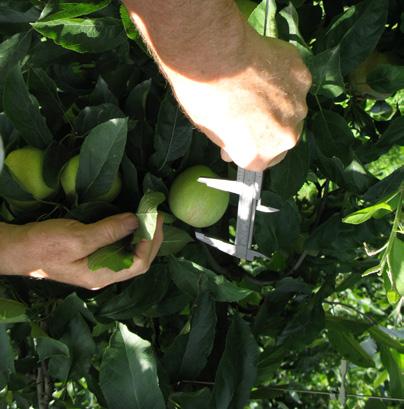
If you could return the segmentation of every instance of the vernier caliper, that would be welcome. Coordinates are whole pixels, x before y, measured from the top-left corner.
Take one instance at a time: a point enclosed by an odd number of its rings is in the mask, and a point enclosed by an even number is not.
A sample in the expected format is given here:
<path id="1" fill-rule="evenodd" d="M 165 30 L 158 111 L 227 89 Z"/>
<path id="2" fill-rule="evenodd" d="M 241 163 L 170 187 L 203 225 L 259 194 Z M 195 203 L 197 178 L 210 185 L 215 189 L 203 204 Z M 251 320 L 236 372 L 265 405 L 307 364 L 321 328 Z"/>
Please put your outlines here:
<path id="1" fill-rule="evenodd" d="M 196 232 L 196 238 L 222 251 L 239 258 L 251 261 L 256 257 L 265 257 L 263 254 L 251 249 L 255 217 L 256 210 L 267 213 L 276 212 L 279 210 L 274 208 L 263 206 L 260 199 L 261 189 L 263 177 L 263 172 L 258 172 L 248 171 L 239 167 L 237 174 L 237 180 L 234 181 L 210 178 L 199 178 L 198 181 L 205 184 L 210 187 L 229 192 L 234 193 L 239 195 L 238 209 L 236 229 L 236 235 L 235 244 L 228 243 L 217 239 L 208 237 L 200 232 Z"/>

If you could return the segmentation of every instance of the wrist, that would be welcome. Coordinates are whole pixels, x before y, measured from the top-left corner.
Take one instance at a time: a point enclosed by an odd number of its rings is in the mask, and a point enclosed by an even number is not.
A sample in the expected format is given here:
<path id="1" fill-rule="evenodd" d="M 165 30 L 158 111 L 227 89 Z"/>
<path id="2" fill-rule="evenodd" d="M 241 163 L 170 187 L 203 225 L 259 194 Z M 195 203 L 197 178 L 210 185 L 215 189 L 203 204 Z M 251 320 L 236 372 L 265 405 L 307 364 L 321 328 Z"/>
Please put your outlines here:
<path id="1" fill-rule="evenodd" d="M 124 0 L 131 16 L 160 66 L 169 79 L 180 76 L 199 81 L 211 81 L 216 79 L 230 76 L 235 72 L 240 71 L 244 65 L 242 55 L 245 47 L 247 26 L 236 5 L 233 0 L 192 0 L 185 2 L 181 0 L 156 0 L 149 2 L 142 0 Z"/>

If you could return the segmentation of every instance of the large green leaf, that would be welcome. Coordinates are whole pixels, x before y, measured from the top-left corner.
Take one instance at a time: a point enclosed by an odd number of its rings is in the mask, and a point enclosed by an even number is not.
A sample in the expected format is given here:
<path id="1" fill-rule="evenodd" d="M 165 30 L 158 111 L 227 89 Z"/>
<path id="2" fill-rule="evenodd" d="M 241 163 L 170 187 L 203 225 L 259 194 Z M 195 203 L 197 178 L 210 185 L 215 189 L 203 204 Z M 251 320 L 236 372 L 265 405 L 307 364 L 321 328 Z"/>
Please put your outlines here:
<path id="1" fill-rule="evenodd" d="M 375 365 L 373 360 L 356 339 L 349 329 L 340 322 L 333 322 L 327 321 L 328 326 L 328 330 L 327 334 L 330 341 L 333 346 L 344 358 L 357 365 L 363 367 L 374 367 Z"/>
<path id="2" fill-rule="evenodd" d="M 189 333 L 178 335 L 174 342 L 167 351 L 164 357 L 166 367 L 172 379 L 196 379 L 205 366 L 212 349 L 216 331 L 216 316 L 215 303 L 208 292 L 204 292 L 194 301 Z"/>
<path id="3" fill-rule="evenodd" d="M 121 118 L 115 118 L 101 124 L 92 129 L 81 146 L 79 167 L 76 181 L 77 185 L 76 188 L 80 201 L 90 201 L 108 192 L 110 189 L 116 177 L 124 152 L 127 134 L 127 119 Z"/>
<path id="4" fill-rule="evenodd" d="M 215 379 L 215 384 L 211 404 L 214 409 L 243 409 L 248 401 L 251 389 L 255 382 L 257 369 L 256 368 L 256 363 L 258 352 L 258 347 L 247 323 L 238 316 L 234 316 L 226 337 L 226 344 L 225 349 L 219 364 Z"/>
<path id="5" fill-rule="evenodd" d="M 388 7 L 388 0 L 364 0 L 358 4 L 350 7 L 338 18 L 333 23 L 328 30 L 324 39 L 319 42 L 320 46 L 324 50 L 333 48 L 339 45 L 341 60 L 341 68 L 343 75 L 350 73 L 354 69 L 373 51 L 383 32 L 387 17 Z"/>
<path id="6" fill-rule="evenodd" d="M 134 279 L 130 283 L 125 289 L 103 301 L 97 313 L 97 316 L 114 320 L 124 320 L 133 318 L 136 314 L 140 314 L 144 313 L 154 306 L 157 306 L 162 299 L 167 293 L 170 282 L 166 266 L 159 263 L 154 263 L 148 272 Z"/>
<path id="7" fill-rule="evenodd" d="M 404 241 L 399 239 L 398 237 L 394 237 L 392 244 L 391 249 L 388 255 L 388 262 L 391 275 L 393 279 L 393 284 L 398 293 L 402 296 L 404 296 Z"/>
<path id="8" fill-rule="evenodd" d="M 207 388 L 203 388 L 195 392 L 181 392 L 173 393 L 170 397 L 170 402 L 174 402 L 175 406 L 168 408 L 171 409 L 177 409 L 179 404 L 181 409 L 206 409 L 207 403 L 210 399 L 210 390 Z"/>
<path id="9" fill-rule="evenodd" d="M 139 39 L 140 35 L 134 24 L 131 19 L 128 11 L 125 5 L 121 5 L 119 10 L 122 22 L 125 29 L 126 34 L 130 39 L 135 41 Z"/>
<path id="10" fill-rule="evenodd" d="M 379 344 L 381 344 L 385 346 L 385 347 L 392 348 L 398 351 L 399 353 L 404 354 L 404 343 L 402 343 L 390 335 L 389 334 L 386 329 L 381 328 L 377 326 L 372 326 L 368 331 L 374 340 Z"/>
<path id="11" fill-rule="evenodd" d="M 15 127 L 22 135 L 27 144 L 40 148 L 46 148 L 48 144 L 52 141 L 53 137 L 46 123 L 45 119 L 41 114 L 39 107 L 33 100 L 29 93 L 19 65 L 17 65 L 10 69 L 4 84 L 3 99 L 4 111 Z"/>
<path id="12" fill-rule="evenodd" d="M 260 2 L 258 6 L 255 7 L 251 13 L 248 18 L 248 23 L 261 35 L 269 37 L 278 37 L 278 33 L 275 16 L 277 9 L 276 0 L 269 0 L 269 6 L 267 22 L 265 22 L 266 12 L 266 0 Z M 240 7 L 243 7 L 242 3 L 241 1 Z M 252 6 L 248 4 L 244 7 Z"/>
<path id="13" fill-rule="evenodd" d="M 31 24 L 34 29 L 44 36 L 51 39 L 57 44 L 67 49 L 81 53 L 99 53 L 113 49 L 120 45 L 125 41 L 126 37 L 120 20 L 110 17 L 103 17 L 99 18 L 67 18 L 46 22 L 38 22 Z"/>
<path id="14" fill-rule="evenodd" d="M 261 195 L 261 199 L 263 204 L 279 209 L 279 212 L 273 213 L 265 213 L 257 212 L 255 226 L 254 237 L 259 248 L 265 255 L 269 255 L 274 251 L 281 249 L 290 249 L 293 245 L 298 236 L 300 229 L 300 216 L 295 204 L 292 199 L 286 200 L 282 199 L 279 195 L 264 190 Z M 287 192 L 288 188 L 284 188 L 283 193 Z"/>
<path id="15" fill-rule="evenodd" d="M 212 271 L 190 261 L 174 258 L 172 255 L 169 262 L 169 270 L 172 278 L 177 287 L 186 294 L 195 299 L 202 291 L 209 291 L 215 300 L 221 302 L 232 302 L 239 301 L 251 294 L 250 290 L 239 287 L 224 277 L 216 274 Z"/>
<path id="16" fill-rule="evenodd" d="M 105 350 L 102 360 L 100 370 L 100 385 L 104 395 L 108 403 L 108 407 L 112 409 L 142 409 L 146 408 L 155 409 L 164 409 L 165 405 L 162 393 L 159 387 L 159 381 L 157 374 L 155 358 L 150 343 L 137 335 L 129 331 L 125 325 L 119 323 L 119 326 L 111 337 L 110 343 Z"/>
<path id="17" fill-rule="evenodd" d="M 38 337 L 36 340 L 36 348 L 38 355 L 39 361 L 49 360 L 48 363 L 48 368 L 49 374 L 59 380 L 64 381 L 68 380 L 69 373 L 71 366 L 71 359 L 70 352 L 68 346 L 64 343 L 58 340 L 52 338 L 46 337 Z"/>
<path id="18" fill-rule="evenodd" d="M 311 92 L 315 95 L 320 95 L 331 98 L 339 97 L 344 91 L 344 84 L 341 71 L 339 46 L 334 47 L 334 48 L 326 50 L 307 59 L 307 63 L 312 75 L 313 81 Z"/>
<path id="19" fill-rule="evenodd" d="M 380 350 L 380 354 L 381 360 L 383 364 L 387 370 L 389 375 L 389 389 L 391 397 L 402 398 L 404 395 L 404 355 L 383 345 L 378 344 Z"/>
<path id="20" fill-rule="evenodd" d="M 125 114 L 120 110 L 118 106 L 110 103 L 105 103 L 95 106 L 88 106 L 81 110 L 77 116 L 75 122 L 75 126 L 79 134 L 85 134 L 98 125 L 112 119 L 117 118 L 124 118 Z"/>
<path id="21" fill-rule="evenodd" d="M 162 244 L 158 254 L 161 256 L 166 256 L 178 253 L 184 247 L 193 240 L 191 236 L 185 231 L 174 226 L 168 225 L 164 225 L 163 232 L 164 232 L 164 236 Z"/>
<path id="22" fill-rule="evenodd" d="M 28 321 L 29 319 L 26 314 L 26 306 L 20 302 L 10 299 L 0 298 L 0 323 L 3 324 L 23 322 Z"/>
<path id="23" fill-rule="evenodd" d="M 103 9 L 111 3 L 111 0 L 87 0 L 84 2 L 81 0 L 49 0 L 42 12 L 40 20 L 42 22 L 70 18 L 79 17 L 90 14 L 96 11 Z"/>
<path id="24" fill-rule="evenodd" d="M 192 126 L 182 113 L 178 105 L 170 93 L 167 93 L 160 107 L 154 140 L 154 146 L 155 152 L 151 159 L 154 166 L 160 170 L 164 168 L 167 163 L 184 156 L 190 146 L 192 133 Z"/>
<path id="25" fill-rule="evenodd" d="M 60 341 L 67 345 L 71 356 L 71 367 L 69 373 L 69 377 L 75 379 L 79 379 L 87 373 L 90 367 L 93 356 L 96 351 L 96 345 L 91 333 L 88 325 L 81 314 L 76 314 L 63 330 L 63 335 L 60 339 Z"/>
<path id="26" fill-rule="evenodd" d="M 31 42 L 31 32 L 26 32 L 22 33 L 19 33 L 12 36 L 0 44 L 0 89 L 1 89 L 7 76 L 8 71 L 26 55 L 30 46 Z"/>
<path id="27" fill-rule="evenodd" d="M 309 167 L 309 152 L 306 138 L 303 135 L 302 139 L 297 146 L 288 152 L 285 159 L 277 165 L 271 168 L 269 172 L 268 171 L 270 182 L 269 189 L 277 193 L 283 198 L 287 199 L 296 193 L 306 180 L 307 174 Z M 288 184 L 284 182 L 288 180 Z"/>
<path id="28" fill-rule="evenodd" d="M 15 372 L 14 358 L 15 354 L 12 347 L 10 337 L 4 324 L 0 324 L 0 388 L 4 388 L 7 384 L 9 375 Z"/>
<path id="29" fill-rule="evenodd" d="M 343 220 L 344 223 L 355 224 L 360 224 L 372 218 L 379 218 L 385 215 L 394 211 L 394 206 L 387 201 L 385 202 L 381 202 L 376 204 L 372 206 L 367 207 L 354 212 L 344 217 Z"/>

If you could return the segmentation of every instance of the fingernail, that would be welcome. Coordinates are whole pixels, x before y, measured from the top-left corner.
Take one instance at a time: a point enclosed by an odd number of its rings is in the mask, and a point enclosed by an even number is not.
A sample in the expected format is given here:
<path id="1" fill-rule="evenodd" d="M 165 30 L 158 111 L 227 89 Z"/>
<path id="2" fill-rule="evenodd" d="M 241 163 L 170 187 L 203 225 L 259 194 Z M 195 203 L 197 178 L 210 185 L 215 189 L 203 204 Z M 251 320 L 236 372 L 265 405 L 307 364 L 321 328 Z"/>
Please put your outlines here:
<path id="1" fill-rule="evenodd" d="M 122 222 L 128 230 L 135 230 L 138 226 L 138 222 L 136 216 L 130 213 L 128 213 L 122 216 Z"/>

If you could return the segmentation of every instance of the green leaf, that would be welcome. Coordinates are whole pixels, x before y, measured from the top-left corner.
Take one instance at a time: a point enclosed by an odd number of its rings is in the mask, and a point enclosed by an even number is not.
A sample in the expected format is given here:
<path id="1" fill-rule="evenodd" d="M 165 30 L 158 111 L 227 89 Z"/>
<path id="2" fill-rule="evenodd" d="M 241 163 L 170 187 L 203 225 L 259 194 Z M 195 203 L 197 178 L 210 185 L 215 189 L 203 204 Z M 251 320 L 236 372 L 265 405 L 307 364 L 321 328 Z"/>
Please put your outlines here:
<path id="1" fill-rule="evenodd" d="M 9 71 L 12 68 L 25 57 L 30 47 L 31 41 L 31 32 L 25 32 L 23 33 L 18 33 L 10 37 L 4 41 L 0 45 L 0 89 L 1 89 Z"/>
<path id="2" fill-rule="evenodd" d="M 318 54 L 312 56 L 307 59 L 307 63 L 312 75 L 313 80 L 313 84 L 310 92 L 315 95 L 321 95 L 330 98 L 336 98 L 344 92 L 344 83 L 341 71 L 340 60 L 340 53 L 339 46 L 324 51 Z"/>
<path id="3" fill-rule="evenodd" d="M 108 403 L 108 407 L 112 409 L 142 409 L 146 408 L 155 409 L 164 409 L 165 405 L 162 393 L 159 387 L 159 381 L 157 374 L 155 358 L 149 342 L 141 338 L 137 335 L 129 331 L 125 325 L 119 323 L 119 326 L 112 336 L 108 346 L 105 350 L 102 360 L 100 370 L 100 385 L 104 395 Z"/>
<path id="4" fill-rule="evenodd" d="M 261 198 L 263 204 L 279 209 L 279 212 L 273 213 L 265 213 L 257 212 L 254 237 L 259 248 L 264 254 L 269 255 L 274 251 L 281 249 L 291 249 L 300 232 L 300 216 L 294 200 L 285 200 L 273 192 L 262 191 Z"/>
<path id="5" fill-rule="evenodd" d="M 261 35 L 268 37 L 278 37 L 278 33 L 275 16 L 277 9 L 276 0 L 268 0 L 269 2 L 268 23 L 267 21 L 266 33 L 264 33 L 265 25 L 266 5 L 266 1 L 261 1 L 259 5 L 253 10 L 248 19 L 248 23 Z"/>
<path id="6" fill-rule="evenodd" d="M 392 206 L 388 203 L 383 202 L 361 209 L 346 216 L 341 220 L 345 223 L 352 224 L 360 224 L 372 218 L 378 218 L 383 215 L 393 212 L 394 210 Z"/>
<path id="7" fill-rule="evenodd" d="M 287 199 L 296 193 L 306 180 L 307 174 L 309 167 L 309 151 L 307 142 L 303 136 L 301 140 L 297 146 L 289 151 L 288 152 L 284 160 L 270 169 L 269 175 L 270 179 L 269 189 L 279 194 L 282 198 Z M 286 179 L 289 183 L 284 183 Z"/>
<path id="8" fill-rule="evenodd" d="M 133 236 L 132 243 L 136 244 L 143 240 L 152 240 L 156 231 L 158 211 L 157 208 L 160 204 L 164 202 L 165 198 L 164 194 L 160 192 L 147 192 L 142 198 L 139 204 L 136 214 L 139 223 L 139 227 L 135 232 Z"/>
<path id="9" fill-rule="evenodd" d="M 57 44 L 67 49 L 81 53 L 99 53 L 114 49 L 123 43 L 126 37 L 120 20 L 110 17 L 105 17 L 101 18 L 87 18 L 83 19 L 77 18 L 67 18 L 46 22 L 38 22 L 31 24 L 34 29 L 44 36 L 51 39 Z"/>
<path id="10" fill-rule="evenodd" d="M 85 302 L 74 292 L 68 295 L 62 302 L 59 302 L 55 309 L 54 309 L 50 320 L 48 320 L 48 327 L 51 333 L 56 337 L 61 337 L 64 333 L 70 321 L 75 320 L 77 316 L 81 316 L 91 323 L 96 323 L 93 314 L 89 310 Z"/>
<path id="11" fill-rule="evenodd" d="M 206 409 L 207 402 L 209 402 L 211 395 L 209 388 L 203 388 L 199 390 L 194 392 L 178 392 L 171 394 L 169 400 L 175 402 L 176 406 L 171 409 L 176 409 L 179 407 L 182 409 Z"/>
<path id="12" fill-rule="evenodd" d="M 166 266 L 154 262 L 148 272 L 132 280 L 128 286 L 116 294 L 110 297 L 100 305 L 100 309 L 97 312 L 97 316 L 114 320 L 123 320 L 132 319 L 135 315 L 144 313 L 154 306 L 157 306 L 166 294 L 170 283 Z"/>
<path id="13" fill-rule="evenodd" d="M 393 65 L 389 64 L 380 64 L 375 68 L 368 73 L 367 78 L 367 82 L 370 87 L 378 92 L 390 94 L 404 88 L 404 66 Z"/>
<path id="14" fill-rule="evenodd" d="M 95 271 L 102 268 L 107 268 L 115 272 L 125 269 L 129 268 L 133 265 L 134 256 L 133 251 L 128 250 L 128 245 L 127 240 L 121 240 L 117 242 L 101 248 L 97 250 L 93 253 L 88 256 L 88 267 L 91 271 Z"/>
<path id="15" fill-rule="evenodd" d="M 234 316 L 226 337 L 226 343 L 224 352 L 220 360 L 215 379 L 215 384 L 213 390 L 213 395 L 211 403 L 212 407 L 216 409 L 243 409 L 248 402 L 251 389 L 255 382 L 257 369 L 256 363 L 258 352 L 258 347 L 247 323 L 238 316 Z"/>
<path id="16" fill-rule="evenodd" d="M 392 348 L 399 352 L 399 353 L 404 354 L 404 344 L 400 343 L 401 342 L 397 340 L 391 336 L 384 330 L 377 326 L 372 326 L 374 327 L 369 328 L 368 332 L 377 343 L 380 344 L 384 345 L 385 347 Z"/>
<path id="17" fill-rule="evenodd" d="M 140 37 L 139 33 L 132 21 L 125 5 L 121 5 L 119 10 L 121 19 L 126 33 L 127 37 L 135 41 L 139 39 Z"/>
<path id="18" fill-rule="evenodd" d="M 36 348 L 40 362 L 48 360 L 48 368 L 49 374 L 53 377 L 62 381 L 66 381 L 68 379 L 69 373 L 71 366 L 71 359 L 70 352 L 68 346 L 64 343 L 58 340 L 52 338 L 46 337 L 38 337 L 36 340 Z"/>
<path id="19" fill-rule="evenodd" d="M 393 279 L 393 283 L 394 287 L 400 296 L 404 296 L 404 242 L 397 237 L 395 237 L 392 244 L 391 249 L 388 255 L 388 263 L 391 275 Z"/>
<path id="20" fill-rule="evenodd" d="M 388 0 L 366 0 L 350 7 L 340 16 L 332 24 L 325 35 L 325 39 L 320 39 L 319 43 L 320 47 L 324 50 L 333 48 L 339 45 L 340 49 L 342 75 L 346 75 L 352 71 L 373 51 L 381 36 L 384 30 L 387 18 L 388 6 Z"/>
<path id="21" fill-rule="evenodd" d="M 404 397 L 404 355 L 398 352 L 388 348 L 381 344 L 378 344 L 379 347 L 381 360 L 384 366 L 387 370 L 389 375 L 389 389 L 391 397 L 400 398 Z"/>
<path id="22" fill-rule="evenodd" d="M 175 254 L 182 250 L 185 246 L 194 239 L 185 231 L 174 226 L 168 225 L 164 225 L 163 228 L 164 236 L 163 241 L 158 254 L 160 256 L 166 256 Z"/>
<path id="23" fill-rule="evenodd" d="M 3 324 L 16 323 L 30 321 L 26 314 L 26 309 L 25 305 L 17 301 L 9 299 L 0 298 L 0 323 Z"/>
<path id="24" fill-rule="evenodd" d="M 216 274 L 212 271 L 190 261 L 182 259 L 177 259 L 171 256 L 169 262 L 169 268 L 170 274 L 176 286 L 186 294 L 195 299 L 202 291 L 209 291 L 215 300 L 221 302 L 234 302 L 242 300 L 252 293 L 250 290 L 239 287 L 222 276 Z"/>
<path id="25" fill-rule="evenodd" d="M 90 14 L 96 11 L 103 9 L 111 3 L 111 0 L 87 0 L 84 2 L 81 0 L 50 0 L 46 5 L 42 11 L 40 21 L 42 22 L 70 18 L 78 17 Z"/>
<path id="26" fill-rule="evenodd" d="M 51 143 L 45 151 L 43 167 L 43 172 L 42 170 L 44 180 L 47 185 L 57 190 L 59 185 L 60 175 L 63 167 L 69 158 L 69 153 L 64 147 L 57 143 Z"/>
<path id="27" fill-rule="evenodd" d="M 382 135 L 380 139 L 376 143 L 376 147 L 380 149 L 380 148 L 385 147 L 389 149 L 394 145 L 404 145 L 404 116 L 400 116 L 390 121 L 389 120 L 389 125 Z"/>
<path id="28" fill-rule="evenodd" d="M 37 8 L 33 7 L 30 8 L 25 11 L 14 10 L 13 8 L 6 6 L 0 5 L 0 24 L 19 24 L 23 25 L 22 29 L 29 28 L 28 23 L 36 20 L 39 16 L 39 12 Z M 24 26 L 27 25 L 27 27 Z"/>
<path id="29" fill-rule="evenodd" d="M 80 202 L 93 200 L 109 191 L 116 177 L 124 152 L 127 135 L 127 118 L 115 118 L 96 126 L 91 131 L 82 144 L 80 152 L 80 159 L 76 182 L 77 184 L 76 188 Z"/>
<path id="30" fill-rule="evenodd" d="M 87 373 L 90 367 L 93 356 L 96 351 L 96 345 L 88 325 L 81 314 L 76 314 L 73 319 L 70 320 L 63 331 L 63 335 L 59 340 L 67 345 L 71 355 L 71 368 L 69 373 L 69 377 L 75 379 L 79 379 Z"/>
<path id="31" fill-rule="evenodd" d="M 154 140 L 154 146 L 155 152 L 151 159 L 154 166 L 160 170 L 169 162 L 171 162 L 185 155 L 191 143 L 191 139 L 193 130 L 191 125 L 187 119 L 182 113 L 177 103 L 172 96 L 171 93 L 167 93 L 161 104 L 159 112 Z"/>
<path id="32" fill-rule="evenodd" d="M 151 79 L 142 82 L 136 85 L 130 92 L 126 101 L 125 106 L 125 110 L 129 116 L 135 119 L 144 120 L 146 119 L 146 109 L 147 101 L 150 91 L 152 83 Z"/>
<path id="33" fill-rule="evenodd" d="M 29 93 L 19 65 L 15 65 L 9 72 L 4 84 L 3 99 L 4 111 L 15 127 L 22 135 L 27 144 L 39 148 L 46 148 L 48 144 L 52 141 L 53 137 L 46 123 L 45 119 L 41 114 L 38 105 L 34 104 L 32 99 Z"/>
<path id="34" fill-rule="evenodd" d="M 305 60 L 311 57 L 312 53 L 309 47 L 306 43 L 300 32 L 299 25 L 299 19 L 298 14 L 292 2 L 288 2 L 290 3 L 280 11 L 279 14 L 286 22 L 288 28 L 288 32 L 285 39 L 292 44 L 296 46 L 299 51 L 301 55 Z"/>
<path id="35" fill-rule="evenodd" d="M 9 379 L 10 374 L 15 373 L 15 369 L 14 362 L 15 353 L 13 350 L 9 334 L 8 334 L 6 325 L 0 324 L 0 388 L 4 388 L 7 384 Z"/>
<path id="36" fill-rule="evenodd" d="M 386 197 L 391 195 L 395 193 L 399 190 L 401 184 L 404 179 L 404 166 L 402 166 L 387 177 L 379 181 L 369 188 L 364 195 L 364 200 L 371 202 L 375 202 L 382 201 Z"/>
<path id="37" fill-rule="evenodd" d="M 75 126 L 79 134 L 85 134 L 95 127 L 100 124 L 116 118 L 124 118 L 125 114 L 120 110 L 118 106 L 110 103 L 105 103 L 95 106 L 88 106 L 81 110 L 77 117 L 75 121 Z"/>
<path id="38" fill-rule="evenodd" d="M 203 292 L 196 299 L 193 306 L 189 333 L 178 335 L 173 344 L 167 350 L 164 357 L 164 362 L 171 379 L 196 379 L 205 366 L 212 349 L 216 331 L 216 314 L 215 303 L 208 292 Z"/>
<path id="39" fill-rule="evenodd" d="M 362 347 L 359 342 L 355 339 L 354 335 L 344 326 L 340 325 L 338 329 L 334 327 L 332 328 L 328 328 L 327 334 L 330 341 L 334 348 L 345 358 L 356 365 L 367 368 L 375 366 L 374 361 Z"/>
<path id="40" fill-rule="evenodd" d="M 1 174 L 4 162 L 4 158 L 5 156 L 3 140 L 0 132 L 0 176 Z M 0 191 L 1 193 L 1 189 L 0 187 Z M 1 179 L 1 175 L 0 177 Z"/>

